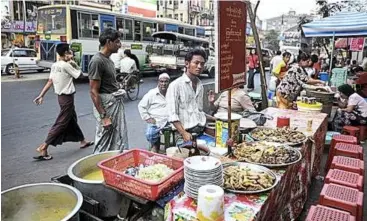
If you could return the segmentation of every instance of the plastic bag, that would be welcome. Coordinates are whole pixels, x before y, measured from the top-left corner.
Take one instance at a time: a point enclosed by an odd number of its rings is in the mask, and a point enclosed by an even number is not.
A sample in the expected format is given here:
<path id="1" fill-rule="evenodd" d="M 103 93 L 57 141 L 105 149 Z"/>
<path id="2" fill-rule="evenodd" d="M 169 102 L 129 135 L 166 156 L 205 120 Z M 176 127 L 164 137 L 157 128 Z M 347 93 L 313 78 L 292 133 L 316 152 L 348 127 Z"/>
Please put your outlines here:
<path id="1" fill-rule="evenodd" d="M 249 110 L 245 111 L 242 114 L 243 117 L 246 118 L 253 120 L 256 124 L 258 126 L 263 126 L 266 122 L 269 119 L 273 119 L 272 117 L 264 114 L 260 112 L 252 111 L 247 111 Z"/>
<path id="2" fill-rule="evenodd" d="M 269 84 L 269 90 L 271 91 L 275 91 L 276 90 L 276 86 L 277 78 L 275 76 L 271 76 Z"/>

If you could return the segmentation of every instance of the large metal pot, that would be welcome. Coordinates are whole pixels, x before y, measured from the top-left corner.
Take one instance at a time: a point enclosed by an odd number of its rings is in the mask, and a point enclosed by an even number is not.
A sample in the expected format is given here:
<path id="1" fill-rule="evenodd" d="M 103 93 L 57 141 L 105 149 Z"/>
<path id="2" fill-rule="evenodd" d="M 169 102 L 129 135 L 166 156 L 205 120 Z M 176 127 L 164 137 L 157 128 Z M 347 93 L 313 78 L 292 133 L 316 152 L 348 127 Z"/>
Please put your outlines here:
<path id="1" fill-rule="evenodd" d="M 104 217 L 109 217 L 116 216 L 119 212 L 122 200 L 122 196 L 118 192 L 114 190 L 104 186 L 103 180 L 99 181 L 94 181 L 81 178 L 87 174 L 88 172 L 99 169 L 97 164 L 101 161 L 114 156 L 120 153 L 119 151 L 109 151 L 106 152 L 90 155 L 78 160 L 71 165 L 68 169 L 68 175 L 74 182 L 74 186 L 79 190 L 85 195 L 99 202 L 100 203 L 99 212 L 99 216 Z"/>
<path id="2" fill-rule="evenodd" d="M 33 220 L 41 221 L 47 219 L 47 220 L 64 221 L 79 221 L 79 211 L 83 202 L 83 195 L 75 188 L 67 185 L 54 183 L 37 183 L 35 184 L 29 184 L 16 187 L 6 190 L 1 193 L 1 220 L 6 221 Z"/>

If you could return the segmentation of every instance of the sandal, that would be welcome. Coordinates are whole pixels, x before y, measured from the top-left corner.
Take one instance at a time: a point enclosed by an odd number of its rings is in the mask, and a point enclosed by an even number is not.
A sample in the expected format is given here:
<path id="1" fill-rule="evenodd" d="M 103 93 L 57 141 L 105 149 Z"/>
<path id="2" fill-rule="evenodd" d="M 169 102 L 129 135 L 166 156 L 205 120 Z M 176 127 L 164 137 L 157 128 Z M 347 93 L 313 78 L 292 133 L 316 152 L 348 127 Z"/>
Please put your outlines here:
<path id="1" fill-rule="evenodd" d="M 92 141 L 88 142 L 84 145 L 79 147 L 81 148 L 79 149 L 83 149 L 91 146 L 94 145 L 94 142 Z"/>
<path id="2" fill-rule="evenodd" d="M 38 155 L 40 156 L 36 156 L 32 158 L 39 161 L 44 161 L 53 159 L 54 158 L 50 155 L 46 155 L 44 156 L 42 155 Z"/>

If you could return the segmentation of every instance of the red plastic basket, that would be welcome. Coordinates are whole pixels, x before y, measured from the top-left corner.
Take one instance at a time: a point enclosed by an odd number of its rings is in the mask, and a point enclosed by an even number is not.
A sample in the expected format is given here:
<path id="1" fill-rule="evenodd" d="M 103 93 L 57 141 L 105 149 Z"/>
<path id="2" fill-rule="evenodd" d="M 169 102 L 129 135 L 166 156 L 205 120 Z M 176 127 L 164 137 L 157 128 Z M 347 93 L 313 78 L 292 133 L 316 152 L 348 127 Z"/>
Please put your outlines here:
<path id="1" fill-rule="evenodd" d="M 359 191 L 363 191 L 363 176 L 359 175 L 358 173 L 354 173 L 342 170 L 334 169 L 330 169 L 325 179 L 325 183 L 327 184 L 332 183 L 338 184 L 349 187 L 355 188 L 359 190 Z"/>
<path id="2" fill-rule="evenodd" d="M 181 181 L 184 177 L 183 164 L 183 160 L 173 158 L 163 155 L 139 149 L 133 149 L 126 152 L 100 162 L 98 166 L 102 171 L 104 177 L 105 183 L 122 191 L 128 192 L 139 197 L 153 201 L 157 200 L 162 195 L 168 192 L 173 187 Z M 128 168 L 138 166 L 141 164 L 146 165 L 153 165 L 158 163 L 167 165 L 170 168 L 174 170 L 174 172 L 166 178 L 158 182 L 151 182 L 130 176 L 123 172 Z"/>
<path id="3" fill-rule="evenodd" d="M 350 214 L 350 213 L 343 211 L 324 206 L 320 205 L 316 205 L 318 206 L 311 206 L 306 221 L 355 221 L 355 217 Z"/>
<path id="4" fill-rule="evenodd" d="M 335 156 L 343 156 L 350 157 L 358 159 L 363 160 L 363 150 L 362 146 L 358 145 L 343 143 L 337 143 L 335 146 Z"/>

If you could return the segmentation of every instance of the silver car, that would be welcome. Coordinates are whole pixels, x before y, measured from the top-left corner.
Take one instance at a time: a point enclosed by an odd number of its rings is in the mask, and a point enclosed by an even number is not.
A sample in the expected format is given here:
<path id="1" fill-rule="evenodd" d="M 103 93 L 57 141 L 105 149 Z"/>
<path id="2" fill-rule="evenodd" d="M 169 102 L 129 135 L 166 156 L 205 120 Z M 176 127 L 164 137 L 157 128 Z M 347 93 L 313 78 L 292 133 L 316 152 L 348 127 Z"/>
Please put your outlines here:
<path id="1" fill-rule="evenodd" d="M 38 66 L 37 63 L 37 54 L 35 50 L 26 48 L 13 48 L 11 49 L 5 49 L 1 51 L 1 72 L 7 73 L 5 74 L 11 75 L 15 74 L 15 70 L 14 67 L 18 67 L 19 71 L 30 70 L 34 70 L 40 72 L 44 71 L 44 68 Z"/>

